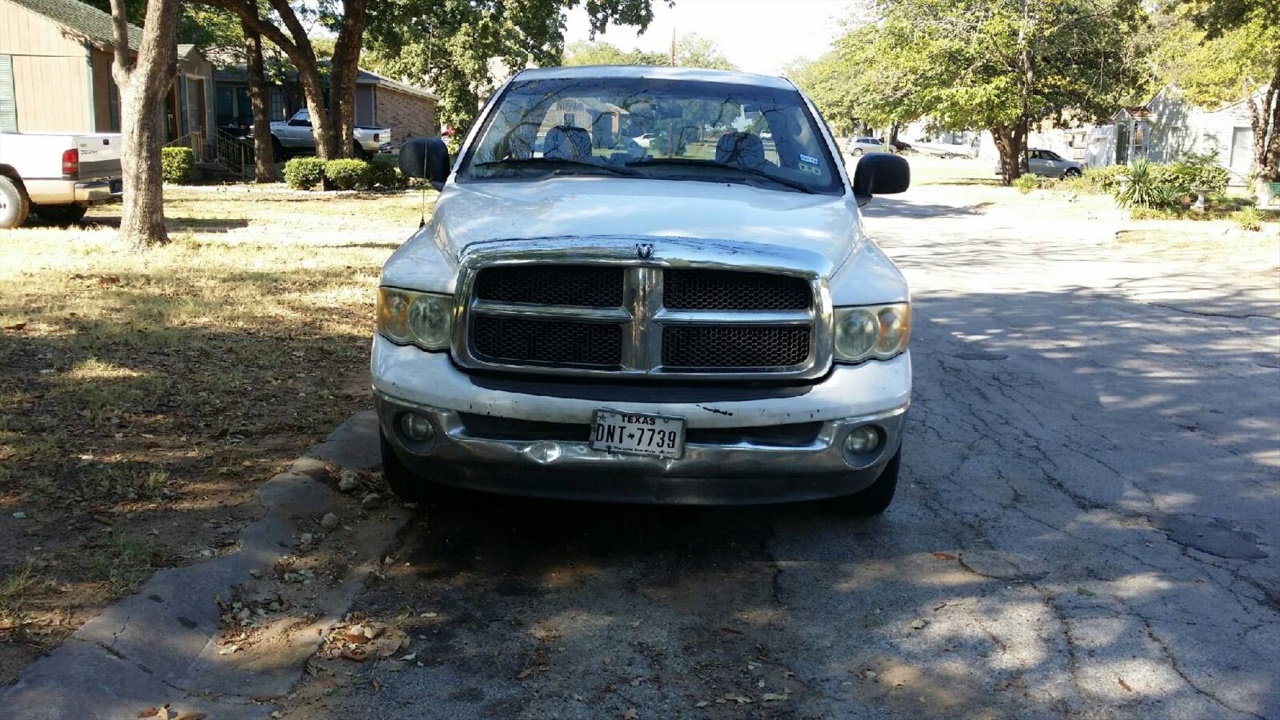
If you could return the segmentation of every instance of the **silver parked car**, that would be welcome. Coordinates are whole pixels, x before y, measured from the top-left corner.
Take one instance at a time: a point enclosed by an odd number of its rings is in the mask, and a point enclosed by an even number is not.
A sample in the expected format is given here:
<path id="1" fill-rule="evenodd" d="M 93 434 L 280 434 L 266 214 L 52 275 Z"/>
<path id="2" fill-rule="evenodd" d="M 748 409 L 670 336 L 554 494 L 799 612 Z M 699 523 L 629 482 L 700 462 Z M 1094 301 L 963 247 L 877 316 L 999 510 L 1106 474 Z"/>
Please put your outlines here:
<path id="1" fill-rule="evenodd" d="M 845 152 L 852 156 L 859 157 L 865 153 L 878 152 L 889 152 L 887 145 L 874 137 L 859 137 L 851 140 L 846 144 Z"/>
<path id="2" fill-rule="evenodd" d="M 1083 167 L 1081 163 L 1066 159 L 1049 149 L 1029 149 L 1028 165 L 1030 173 L 1038 176 L 1055 178 L 1076 177 L 1082 174 Z M 1001 175 L 1001 166 L 998 160 L 994 169 L 995 175 Z"/>

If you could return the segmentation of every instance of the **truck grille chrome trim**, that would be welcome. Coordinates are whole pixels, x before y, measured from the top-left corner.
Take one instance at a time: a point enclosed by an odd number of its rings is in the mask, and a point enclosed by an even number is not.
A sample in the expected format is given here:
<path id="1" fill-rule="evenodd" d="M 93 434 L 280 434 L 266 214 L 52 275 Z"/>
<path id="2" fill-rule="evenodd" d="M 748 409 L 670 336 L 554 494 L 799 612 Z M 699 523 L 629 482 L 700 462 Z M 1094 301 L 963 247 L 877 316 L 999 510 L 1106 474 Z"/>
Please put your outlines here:
<path id="1" fill-rule="evenodd" d="M 562 251 L 555 258 L 541 258 L 526 251 L 481 258 L 460 267 L 453 344 L 455 362 L 463 368 L 588 377 L 648 377 L 668 379 L 773 380 L 817 379 L 830 369 L 831 307 L 822 274 L 806 269 L 752 265 L 745 269 L 662 259 L 657 251 L 649 260 L 637 260 L 632 246 L 627 256 L 601 257 L 597 252 L 579 261 Z"/>

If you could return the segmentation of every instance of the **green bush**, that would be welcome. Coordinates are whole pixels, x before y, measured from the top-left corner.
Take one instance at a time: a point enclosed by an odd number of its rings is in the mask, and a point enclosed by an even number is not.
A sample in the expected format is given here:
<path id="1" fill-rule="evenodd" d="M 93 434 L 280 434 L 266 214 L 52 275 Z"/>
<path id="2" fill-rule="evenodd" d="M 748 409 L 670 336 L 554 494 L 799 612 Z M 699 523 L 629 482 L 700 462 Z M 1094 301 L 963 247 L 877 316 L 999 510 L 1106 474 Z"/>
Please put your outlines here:
<path id="1" fill-rule="evenodd" d="M 185 147 L 163 147 L 161 151 L 162 173 L 163 181 L 167 183 L 184 184 L 193 182 L 195 173 L 195 157 L 193 149 Z"/>
<path id="2" fill-rule="evenodd" d="M 1196 189 L 1205 189 L 1211 194 L 1219 194 L 1225 191 L 1229 180 L 1229 172 L 1217 163 L 1216 155 L 1207 153 L 1203 154 L 1189 153 L 1177 162 L 1162 166 L 1165 180 L 1183 194 L 1192 195 Z"/>
<path id="3" fill-rule="evenodd" d="M 399 173 L 397 163 L 394 159 L 376 158 L 370 162 L 368 174 L 368 183 L 370 187 L 379 186 L 388 189 L 399 189 L 403 184 Z"/>
<path id="4" fill-rule="evenodd" d="M 1012 186 L 1016 188 L 1021 193 L 1026 194 L 1040 187 L 1039 178 L 1031 173 L 1022 174 L 1012 182 Z"/>
<path id="5" fill-rule="evenodd" d="M 324 166 L 324 174 L 337 189 L 342 190 L 367 189 L 370 185 L 371 166 L 367 161 L 354 159 L 339 159 L 327 161 Z"/>
<path id="6" fill-rule="evenodd" d="M 1112 194 L 1128 175 L 1129 168 L 1124 165 L 1108 165 L 1097 167 L 1087 167 L 1079 180 L 1083 187 L 1081 189 L 1085 192 L 1100 194 Z"/>
<path id="7" fill-rule="evenodd" d="M 325 177 L 325 161 L 316 158 L 306 157 L 292 158 L 284 164 L 284 177 L 289 187 L 296 189 L 310 189 L 322 184 Z"/>
<path id="8" fill-rule="evenodd" d="M 1128 170 L 1128 181 L 1115 191 L 1115 199 L 1122 208 L 1171 208 L 1180 203 L 1180 194 L 1175 186 L 1171 185 L 1163 172 L 1153 170 L 1156 166 L 1151 165 L 1145 158 L 1139 158 Z"/>
<path id="9" fill-rule="evenodd" d="M 1256 207 L 1246 207 L 1235 214 L 1234 218 L 1242 230 L 1256 232 L 1262 230 L 1262 217 Z"/>

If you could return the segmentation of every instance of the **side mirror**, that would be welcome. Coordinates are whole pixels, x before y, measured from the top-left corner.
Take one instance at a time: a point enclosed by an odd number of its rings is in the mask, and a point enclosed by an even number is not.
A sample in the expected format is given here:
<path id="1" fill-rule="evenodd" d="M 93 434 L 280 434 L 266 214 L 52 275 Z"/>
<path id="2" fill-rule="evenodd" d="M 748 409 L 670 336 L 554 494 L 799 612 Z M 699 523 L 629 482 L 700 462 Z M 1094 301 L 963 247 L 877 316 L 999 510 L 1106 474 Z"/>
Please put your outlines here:
<path id="1" fill-rule="evenodd" d="M 401 146 L 399 154 L 399 169 L 406 177 L 426 178 L 435 190 L 442 190 L 450 168 L 450 158 L 446 144 L 439 138 L 414 138 L 407 141 Z"/>
<path id="2" fill-rule="evenodd" d="M 868 153 L 857 161 L 853 179 L 853 189 L 856 196 L 869 198 L 874 195 L 902 193 L 907 190 L 910 184 L 910 165 L 904 158 L 890 153 Z"/>

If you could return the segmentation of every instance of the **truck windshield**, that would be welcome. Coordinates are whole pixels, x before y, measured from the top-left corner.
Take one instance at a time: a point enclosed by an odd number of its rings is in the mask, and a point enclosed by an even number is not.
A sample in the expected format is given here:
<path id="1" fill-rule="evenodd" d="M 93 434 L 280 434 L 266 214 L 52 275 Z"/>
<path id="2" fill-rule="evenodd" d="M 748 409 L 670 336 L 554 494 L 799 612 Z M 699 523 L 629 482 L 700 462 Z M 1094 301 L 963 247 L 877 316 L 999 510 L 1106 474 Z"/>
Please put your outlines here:
<path id="1" fill-rule="evenodd" d="M 843 189 L 822 133 L 797 91 L 738 84 L 634 78 L 565 78 L 518 81 L 509 84 L 464 158 L 458 174 L 458 181 L 538 180 L 553 176 L 582 175 L 737 183 L 790 192 L 841 194 Z"/>

